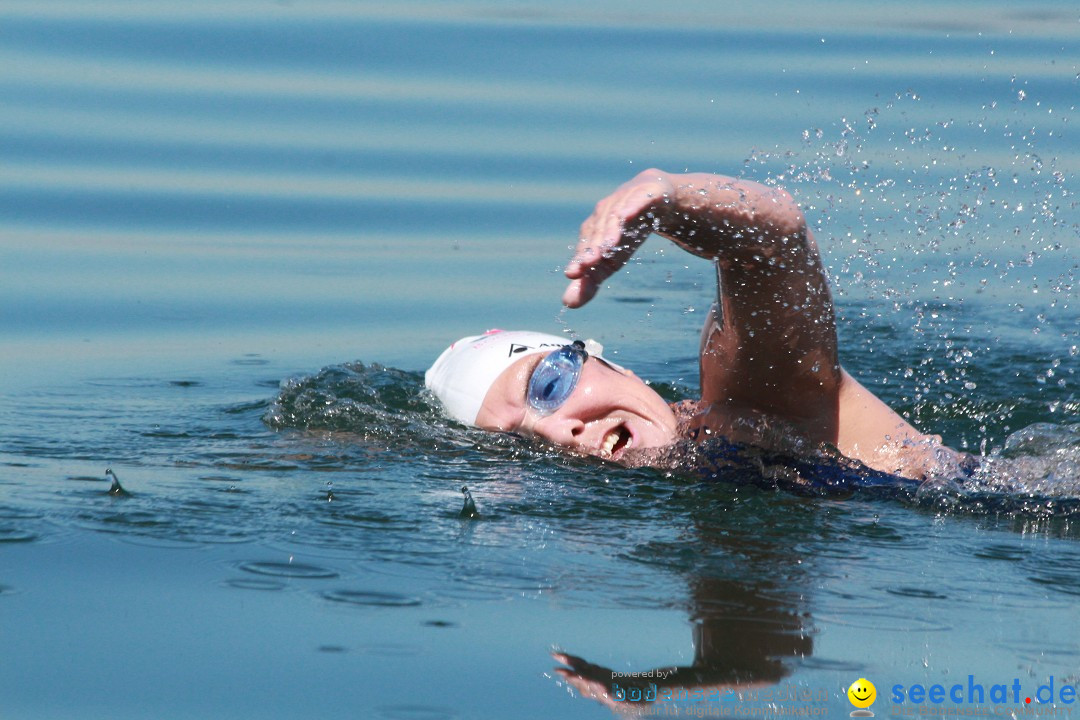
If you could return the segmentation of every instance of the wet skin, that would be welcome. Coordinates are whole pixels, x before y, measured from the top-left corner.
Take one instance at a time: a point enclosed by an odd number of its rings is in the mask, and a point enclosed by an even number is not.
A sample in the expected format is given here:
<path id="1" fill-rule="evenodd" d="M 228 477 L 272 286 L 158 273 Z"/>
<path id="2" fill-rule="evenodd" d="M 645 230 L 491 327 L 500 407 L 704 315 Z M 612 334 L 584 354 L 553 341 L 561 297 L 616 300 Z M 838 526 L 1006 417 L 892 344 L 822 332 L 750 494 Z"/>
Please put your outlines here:
<path id="1" fill-rule="evenodd" d="M 618 369 L 590 356 L 584 363 L 577 386 L 564 404 L 548 415 L 541 414 L 526 403 L 526 392 L 531 373 L 546 355 L 539 353 L 522 358 L 506 369 L 489 389 L 476 420 L 476 426 L 488 430 L 517 433 L 529 437 L 537 437 L 580 453 L 615 460 L 622 458 L 628 451 L 669 446 L 678 439 L 676 416 L 665 400 L 629 370 Z"/>
<path id="2" fill-rule="evenodd" d="M 529 408 L 525 399 L 530 374 L 544 355 L 527 355 L 502 373 L 489 389 L 475 422 L 478 427 L 541 438 L 573 451 L 629 463 L 628 452 L 674 445 L 682 431 L 689 437 L 719 435 L 735 443 L 770 445 L 776 433 L 836 448 L 846 456 L 881 471 L 915 479 L 954 472 L 961 455 L 942 445 L 940 437 L 922 434 L 848 374 L 839 364 L 834 312 L 826 275 L 814 238 L 790 193 L 737 178 L 700 174 L 675 175 L 648 169 L 600 201 L 581 227 L 577 249 L 565 273 L 570 282 L 562 301 L 570 308 L 583 307 L 651 234 L 661 235 L 689 253 L 716 263 L 719 295 L 705 326 L 700 347 L 701 396 L 688 427 L 681 428 L 671 407 L 635 375 L 592 358 L 585 362 L 579 384 L 565 404 L 548 416 Z"/>

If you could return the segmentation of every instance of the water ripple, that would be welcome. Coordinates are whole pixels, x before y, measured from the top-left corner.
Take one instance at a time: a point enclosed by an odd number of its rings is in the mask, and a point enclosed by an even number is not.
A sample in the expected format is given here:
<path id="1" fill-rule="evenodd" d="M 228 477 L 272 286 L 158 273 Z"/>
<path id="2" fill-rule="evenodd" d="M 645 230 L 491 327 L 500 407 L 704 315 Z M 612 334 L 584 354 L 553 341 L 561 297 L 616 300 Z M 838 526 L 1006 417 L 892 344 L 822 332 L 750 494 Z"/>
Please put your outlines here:
<path id="1" fill-rule="evenodd" d="M 421 705 L 388 705 L 376 707 L 375 711 L 377 716 L 386 720 L 452 720 L 459 716 L 451 710 L 435 706 Z"/>
<path id="2" fill-rule="evenodd" d="M 227 579 L 224 584 L 228 587 L 239 589 L 248 590 L 277 591 L 287 588 L 286 584 L 279 581 L 243 578 Z"/>
<path id="3" fill-rule="evenodd" d="M 414 607 L 422 604 L 420 598 L 382 591 L 375 591 L 343 589 L 323 592 L 321 597 L 334 602 L 361 606 L 384 607 Z"/>
<path id="4" fill-rule="evenodd" d="M 840 616 L 827 613 L 819 614 L 815 616 L 816 621 L 823 626 L 831 624 L 847 626 L 877 632 L 947 632 L 953 629 L 950 625 L 919 617 L 908 616 L 890 612 L 860 612 L 858 616 Z"/>
<path id="5" fill-rule="evenodd" d="M 332 579 L 340 576 L 337 571 L 315 565 L 305 563 L 293 562 L 256 561 L 239 564 L 239 569 L 253 574 L 294 579 Z"/>
<path id="6" fill-rule="evenodd" d="M 903 597 L 934 600 L 948 600 L 948 596 L 935 591 L 924 588 L 908 587 L 887 587 L 883 589 L 888 593 Z"/>

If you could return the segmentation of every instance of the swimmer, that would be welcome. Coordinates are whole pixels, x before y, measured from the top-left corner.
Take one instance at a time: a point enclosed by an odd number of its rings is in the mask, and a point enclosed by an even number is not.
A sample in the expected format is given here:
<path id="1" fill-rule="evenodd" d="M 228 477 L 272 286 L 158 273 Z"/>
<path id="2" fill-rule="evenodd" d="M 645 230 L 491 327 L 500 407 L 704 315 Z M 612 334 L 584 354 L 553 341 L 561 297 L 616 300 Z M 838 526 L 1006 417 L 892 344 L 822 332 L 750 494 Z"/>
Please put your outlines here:
<path id="1" fill-rule="evenodd" d="M 787 191 L 746 180 L 707 174 L 672 174 L 653 169 L 644 171 L 600 201 L 582 225 L 577 248 L 565 272 L 570 281 L 562 299 L 569 309 L 584 306 L 653 232 L 688 252 L 715 264 L 718 292 L 700 338 L 700 400 L 669 404 L 633 372 L 603 358 L 600 346 L 533 332 L 501 330 L 464 338 L 451 345 L 426 373 L 425 382 L 452 418 L 479 428 L 541 439 L 572 451 L 627 464 L 652 464 L 646 451 L 719 436 L 732 443 L 771 449 L 784 438 L 833 449 L 877 471 L 917 480 L 952 470 L 964 457 L 943 445 L 940 436 L 923 434 L 852 377 L 839 364 L 833 301 L 817 246 L 800 209 Z"/>

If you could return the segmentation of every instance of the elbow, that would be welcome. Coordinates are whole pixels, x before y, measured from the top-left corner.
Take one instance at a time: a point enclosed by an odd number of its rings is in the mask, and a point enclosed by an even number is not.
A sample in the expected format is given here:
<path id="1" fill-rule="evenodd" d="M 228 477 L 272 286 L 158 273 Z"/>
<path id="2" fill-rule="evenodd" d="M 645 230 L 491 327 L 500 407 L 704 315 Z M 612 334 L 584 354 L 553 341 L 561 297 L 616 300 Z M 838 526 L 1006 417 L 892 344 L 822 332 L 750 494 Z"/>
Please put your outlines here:
<path id="1" fill-rule="evenodd" d="M 785 188 L 770 188 L 767 194 L 761 201 L 767 206 L 759 208 L 759 211 L 766 220 L 769 230 L 778 237 L 800 237 L 808 234 L 805 216 L 795 199 Z"/>

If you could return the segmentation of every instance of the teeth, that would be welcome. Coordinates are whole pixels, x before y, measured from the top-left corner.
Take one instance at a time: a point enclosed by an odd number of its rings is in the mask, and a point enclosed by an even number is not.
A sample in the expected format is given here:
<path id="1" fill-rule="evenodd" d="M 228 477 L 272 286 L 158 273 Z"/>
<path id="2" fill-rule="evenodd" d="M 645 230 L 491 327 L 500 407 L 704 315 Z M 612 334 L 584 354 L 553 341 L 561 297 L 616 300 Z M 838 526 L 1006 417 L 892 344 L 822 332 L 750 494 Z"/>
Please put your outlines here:
<path id="1" fill-rule="evenodd" d="M 606 434 L 600 449 L 603 456 L 607 457 L 611 457 L 615 446 L 618 442 L 620 438 L 620 434 L 617 430 L 613 430 Z M 629 447 L 629 442 L 627 444 Z"/>

